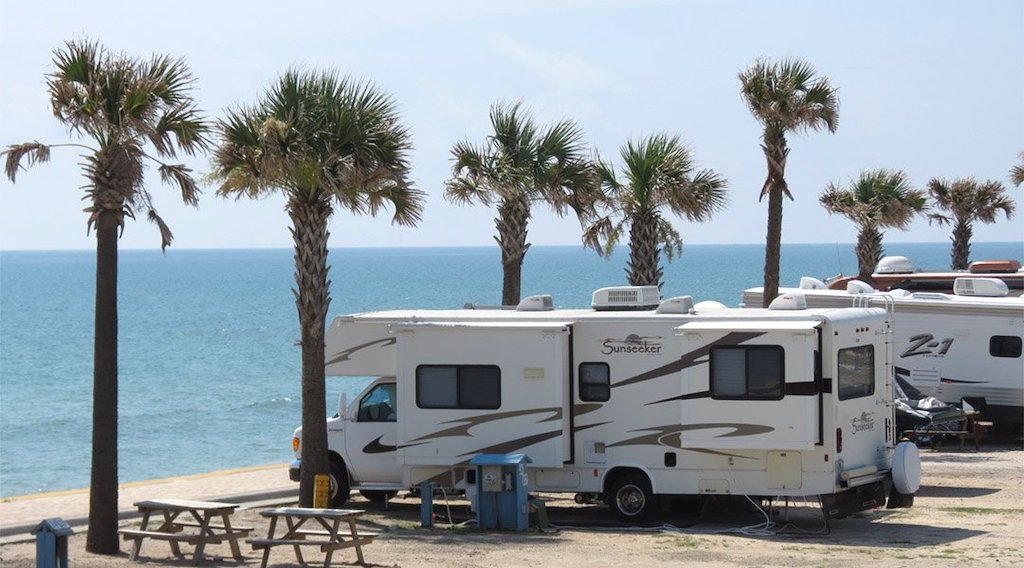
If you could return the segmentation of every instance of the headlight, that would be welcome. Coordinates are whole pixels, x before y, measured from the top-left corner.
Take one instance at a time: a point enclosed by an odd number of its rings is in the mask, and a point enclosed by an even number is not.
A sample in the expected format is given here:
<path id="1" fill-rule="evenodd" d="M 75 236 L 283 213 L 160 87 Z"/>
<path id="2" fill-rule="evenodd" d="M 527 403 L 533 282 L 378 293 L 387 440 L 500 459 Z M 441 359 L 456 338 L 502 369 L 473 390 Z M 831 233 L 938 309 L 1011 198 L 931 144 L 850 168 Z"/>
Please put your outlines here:
<path id="1" fill-rule="evenodd" d="M 300 438 L 296 436 L 297 437 L 293 437 L 292 444 L 293 448 L 293 452 L 297 452 L 299 451 L 300 443 Z"/>

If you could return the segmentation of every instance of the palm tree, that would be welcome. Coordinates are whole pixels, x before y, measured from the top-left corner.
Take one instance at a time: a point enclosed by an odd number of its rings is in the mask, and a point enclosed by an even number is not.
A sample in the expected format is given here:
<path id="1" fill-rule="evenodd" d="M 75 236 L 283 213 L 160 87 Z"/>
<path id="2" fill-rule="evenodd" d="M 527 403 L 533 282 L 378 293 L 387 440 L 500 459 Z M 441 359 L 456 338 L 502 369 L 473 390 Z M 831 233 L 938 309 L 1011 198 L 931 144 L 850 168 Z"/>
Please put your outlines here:
<path id="1" fill-rule="evenodd" d="M 526 241 L 528 223 L 533 202 L 547 202 L 559 216 L 572 209 L 583 224 L 593 212 L 593 201 L 599 197 L 599 186 L 590 161 L 587 157 L 582 132 L 572 120 L 562 120 L 541 133 L 520 103 L 508 105 L 499 103 L 491 107 L 490 118 L 494 132 L 483 147 L 476 147 L 465 141 L 457 143 L 452 150 L 454 160 L 453 177 L 446 182 L 446 199 L 459 203 L 498 204 L 498 216 L 495 220 L 497 234 L 495 238 L 502 252 L 503 280 L 502 305 L 514 305 L 519 302 L 521 293 L 521 268 L 529 245 Z"/>
<path id="2" fill-rule="evenodd" d="M 1018 153 L 1018 158 L 1021 162 L 1010 169 L 1010 179 L 1015 186 L 1019 186 L 1024 183 L 1024 151 Z"/>
<path id="3" fill-rule="evenodd" d="M 678 232 L 661 213 L 662 208 L 691 221 L 706 221 L 726 204 L 726 180 L 711 170 L 697 170 L 691 153 L 680 141 L 678 136 L 652 135 L 637 143 L 630 140 L 620 150 L 624 166 L 624 179 L 620 181 L 611 165 L 599 161 L 598 170 L 610 212 L 593 223 L 584 231 L 584 243 L 608 258 L 628 226 L 630 241 L 630 255 L 626 270 L 629 283 L 635 286 L 654 285 L 661 286 L 663 271 L 659 264 L 662 249 L 669 261 L 682 251 L 682 239 Z"/>
<path id="4" fill-rule="evenodd" d="M 874 268 L 881 259 L 884 251 L 882 244 L 883 234 L 882 229 L 890 227 L 905 230 L 915 215 L 927 210 L 926 193 L 913 188 L 905 172 L 882 169 L 861 172 L 860 178 L 845 188 L 840 188 L 831 183 L 818 200 L 830 214 L 840 214 L 852 220 L 859 228 L 856 252 L 858 263 L 858 278 L 869 283 Z"/>
<path id="5" fill-rule="evenodd" d="M 199 191 L 190 169 L 180 164 L 166 164 L 158 158 L 174 158 L 179 151 L 191 155 L 207 147 L 208 126 L 195 107 L 191 92 L 194 80 L 184 61 L 157 54 L 146 61 L 108 52 L 97 44 L 84 41 L 70 41 L 54 54 L 55 69 L 48 77 L 48 87 L 53 114 L 75 135 L 91 139 L 91 143 L 44 144 L 35 142 L 7 146 L 5 172 L 13 183 L 24 159 L 29 166 L 50 160 L 51 148 L 72 147 L 84 150 L 84 172 L 89 230 L 95 228 L 97 238 L 92 451 L 87 550 L 97 554 L 118 554 L 118 454 L 117 437 L 118 323 L 117 308 L 118 238 L 126 219 L 141 211 L 159 227 L 162 248 L 166 248 L 174 237 L 153 206 L 152 196 L 144 186 L 145 161 L 156 163 L 163 182 L 177 186 L 185 203 L 196 206 Z M 146 150 L 151 144 L 156 156 Z"/>
<path id="6" fill-rule="evenodd" d="M 973 232 L 973 223 L 977 221 L 989 224 L 994 223 L 1000 210 L 1010 220 L 1015 209 L 1014 201 L 1005 193 L 1005 188 L 1001 182 L 991 180 L 980 184 L 972 178 L 960 178 L 951 182 L 935 178 L 928 182 L 928 190 L 938 209 L 948 212 L 949 216 L 939 213 L 929 214 L 929 220 L 936 222 L 940 225 L 953 224 L 951 259 L 952 270 L 967 270 L 970 251 L 970 242 Z"/>
<path id="7" fill-rule="evenodd" d="M 778 290 L 782 225 L 783 195 L 792 199 L 785 177 L 785 168 L 789 151 L 786 138 L 787 133 L 826 129 L 834 133 L 838 123 L 838 90 L 824 77 L 817 77 L 813 68 L 800 60 L 790 59 L 774 64 L 759 60 L 739 75 L 743 96 L 752 114 L 764 126 L 762 150 L 766 158 L 768 172 L 759 199 L 768 196 L 768 215 L 764 275 L 764 304 L 765 308 L 776 297 Z"/>
<path id="8" fill-rule="evenodd" d="M 423 194 L 408 181 L 410 141 L 409 133 L 400 123 L 395 100 L 372 84 L 339 77 L 332 71 L 306 72 L 291 70 L 285 72 L 254 106 L 230 110 L 220 125 L 220 140 L 214 156 L 212 177 L 220 181 L 218 196 L 260 198 L 277 191 L 284 193 L 295 249 L 296 303 L 301 334 L 303 439 L 301 453 L 300 503 L 311 506 L 315 475 L 329 473 L 325 407 L 325 321 L 330 302 L 327 259 L 328 222 L 336 207 L 358 214 L 376 215 L 386 205 L 394 208 L 393 222 L 414 226 L 421 217 Z"/>

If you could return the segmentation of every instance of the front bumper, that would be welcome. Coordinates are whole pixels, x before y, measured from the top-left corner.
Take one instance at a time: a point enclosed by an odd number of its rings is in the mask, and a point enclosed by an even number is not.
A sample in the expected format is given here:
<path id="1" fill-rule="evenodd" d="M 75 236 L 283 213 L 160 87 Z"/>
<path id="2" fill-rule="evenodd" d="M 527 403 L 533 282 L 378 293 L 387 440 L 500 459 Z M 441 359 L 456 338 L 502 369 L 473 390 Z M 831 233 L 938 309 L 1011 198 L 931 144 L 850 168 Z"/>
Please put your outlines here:
<path id="1" fill-rule="evenodd" d="M 300 472 L 301 460 L 296 459 L 292 461 L 289 465 L 289 478 L 291 481 L 298 482 L 300 479 Z"/>

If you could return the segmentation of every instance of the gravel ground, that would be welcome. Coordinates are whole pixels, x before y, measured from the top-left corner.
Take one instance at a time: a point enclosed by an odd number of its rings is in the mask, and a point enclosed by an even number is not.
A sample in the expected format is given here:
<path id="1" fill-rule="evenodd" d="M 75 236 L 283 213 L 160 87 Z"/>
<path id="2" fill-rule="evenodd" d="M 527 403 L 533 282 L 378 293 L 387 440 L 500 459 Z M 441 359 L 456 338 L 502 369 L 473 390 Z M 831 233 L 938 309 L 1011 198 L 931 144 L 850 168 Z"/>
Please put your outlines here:
<path id="1" fill-rule="evenodd" d="M 820 566 L 832 568 L 885 564 L 886 568 L 904 566 L 1024 566 L 1024 450 L 988 447 L 979 452 L 922 450 L 923 484 L 912 509 L 870 511 L 831 522 L 828 533 L 817 511 L 801 505 L 786 510 L 779 502 L 771 510 L 773 527 L 764 532 L 765 514 L 742 502 L 716 508 L 691 529 L 676 529 L 697 519 L 693 511 L 666 512 L 664 526 L 641 529 L 616 526 L 607 508 L 599 505 L 580 505 L 553 495 L 547 505 L 548 518 L 558 528 L 520 533 L 482 531 L 458 523 L 468 518 L 467 502 L 435 499 L 435 513 L 440 517 L 432 529 L 419 527 L 419 500 L 400 496 L 386 509 L 356 498 L 351 506 L 368 510 L 360 524 L 382 534 L 363 551 L 369 566 L 534 567 L 542 566 L 575 567 L 637 565 L 648 567 L 696 565 L 711 567 L 769 566 L 786 568 Z M 125 543 L 119 556 L 101 556 L 85 553 L 85 536 L 81 532 L 71 538 L 70 564 L 75 567 L 191 566 L 189 559 L 175 559 L 164 542 L 145 542 L 139 562 L 129 562 Z M 36 566 L 34 542 L 0 546 L 0 565 L 11 568 Z M 231 560 L 227 543 L 208 547 L 208 566 L 259 566 L 261 555 L 244 545 L 242 562 Z M 266 534 L 267 524 L 255 508 L 236 512 L 234 524 L 254 525 L 256 534 Z M 271 553 L 269 566 L 298 566 L 291 548 L 279 547 Z M 356 563 L 353 550 L 337 551 L 332 566 Z M 304 551 L 307 562 L 322 563 L 323 556 L 312 548 Z"/>

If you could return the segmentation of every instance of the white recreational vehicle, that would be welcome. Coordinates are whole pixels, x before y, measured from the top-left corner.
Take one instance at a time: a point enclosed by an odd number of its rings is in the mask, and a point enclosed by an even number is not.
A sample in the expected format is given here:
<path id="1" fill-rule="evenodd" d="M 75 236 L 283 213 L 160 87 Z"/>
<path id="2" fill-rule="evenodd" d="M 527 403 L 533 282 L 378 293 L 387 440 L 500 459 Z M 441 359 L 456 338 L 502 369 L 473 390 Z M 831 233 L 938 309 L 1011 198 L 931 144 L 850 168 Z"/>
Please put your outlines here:
<path id="1" fill-rule="evenodd" d="M 371 498 L 382 498 L 390 491 L 415 488 L 425 481 L 453 489 L 467 489 L 468 462 L 479 453 L 524 453 L 530 458 L 529 491 L 602 495 L 621 520 L 641 520 L 656 512 L 660 495 L 821 496 L 825 514 L 834 517 L 882 505 L 909 506 L 920 479 L 916 448 L 895 441 L 887 311 L 876 308 L 804 310 L 798 299 L 781 300 L 767 310 L 705 309 L 686 296 L 660 302 L 657 287 L 625 287 L 595 291 L 593 309 L 553 309 L 550 296 L 528 297 L 515 309 L 397 310 L 344 316 L 334 319 L 327 333 L 327 375 L 378 377 L 328 424 L 334 507 L 347 501 L 349 489 L 358 489 Z M 298 479 L 298 460 L 292 464 L 291 478 Z"/>
<path id="2" fill-rule="evenodd" d="M 803 277 L 799 288 L 780 288 L 780 294 L 797 293 L 803 295 L 810 308 L 831 308 L 856 305 L 892 306 L 894 310 L 894 362 L 896 379 L 911 398 L 921 398 L 915 392 L 952 404 L 960 404 L 964 398 L 974 407 L 981 410 L 984 418 L 1019 430 L 1024 419 L 1024 359 L 1021 352 L 1024 339 L 1024 298 L 1007 296 L 1008 286 L 998 279 L 959 277 L 954 284 L 954 293 L 890 291 L 878 292 L 862 281 L 848 282 L 846 291 L 828 290 L 820 280 Z M 742 301 L 746 306 L 762 306 L 763 288 L 751 288 L 743 292 Z"/>

